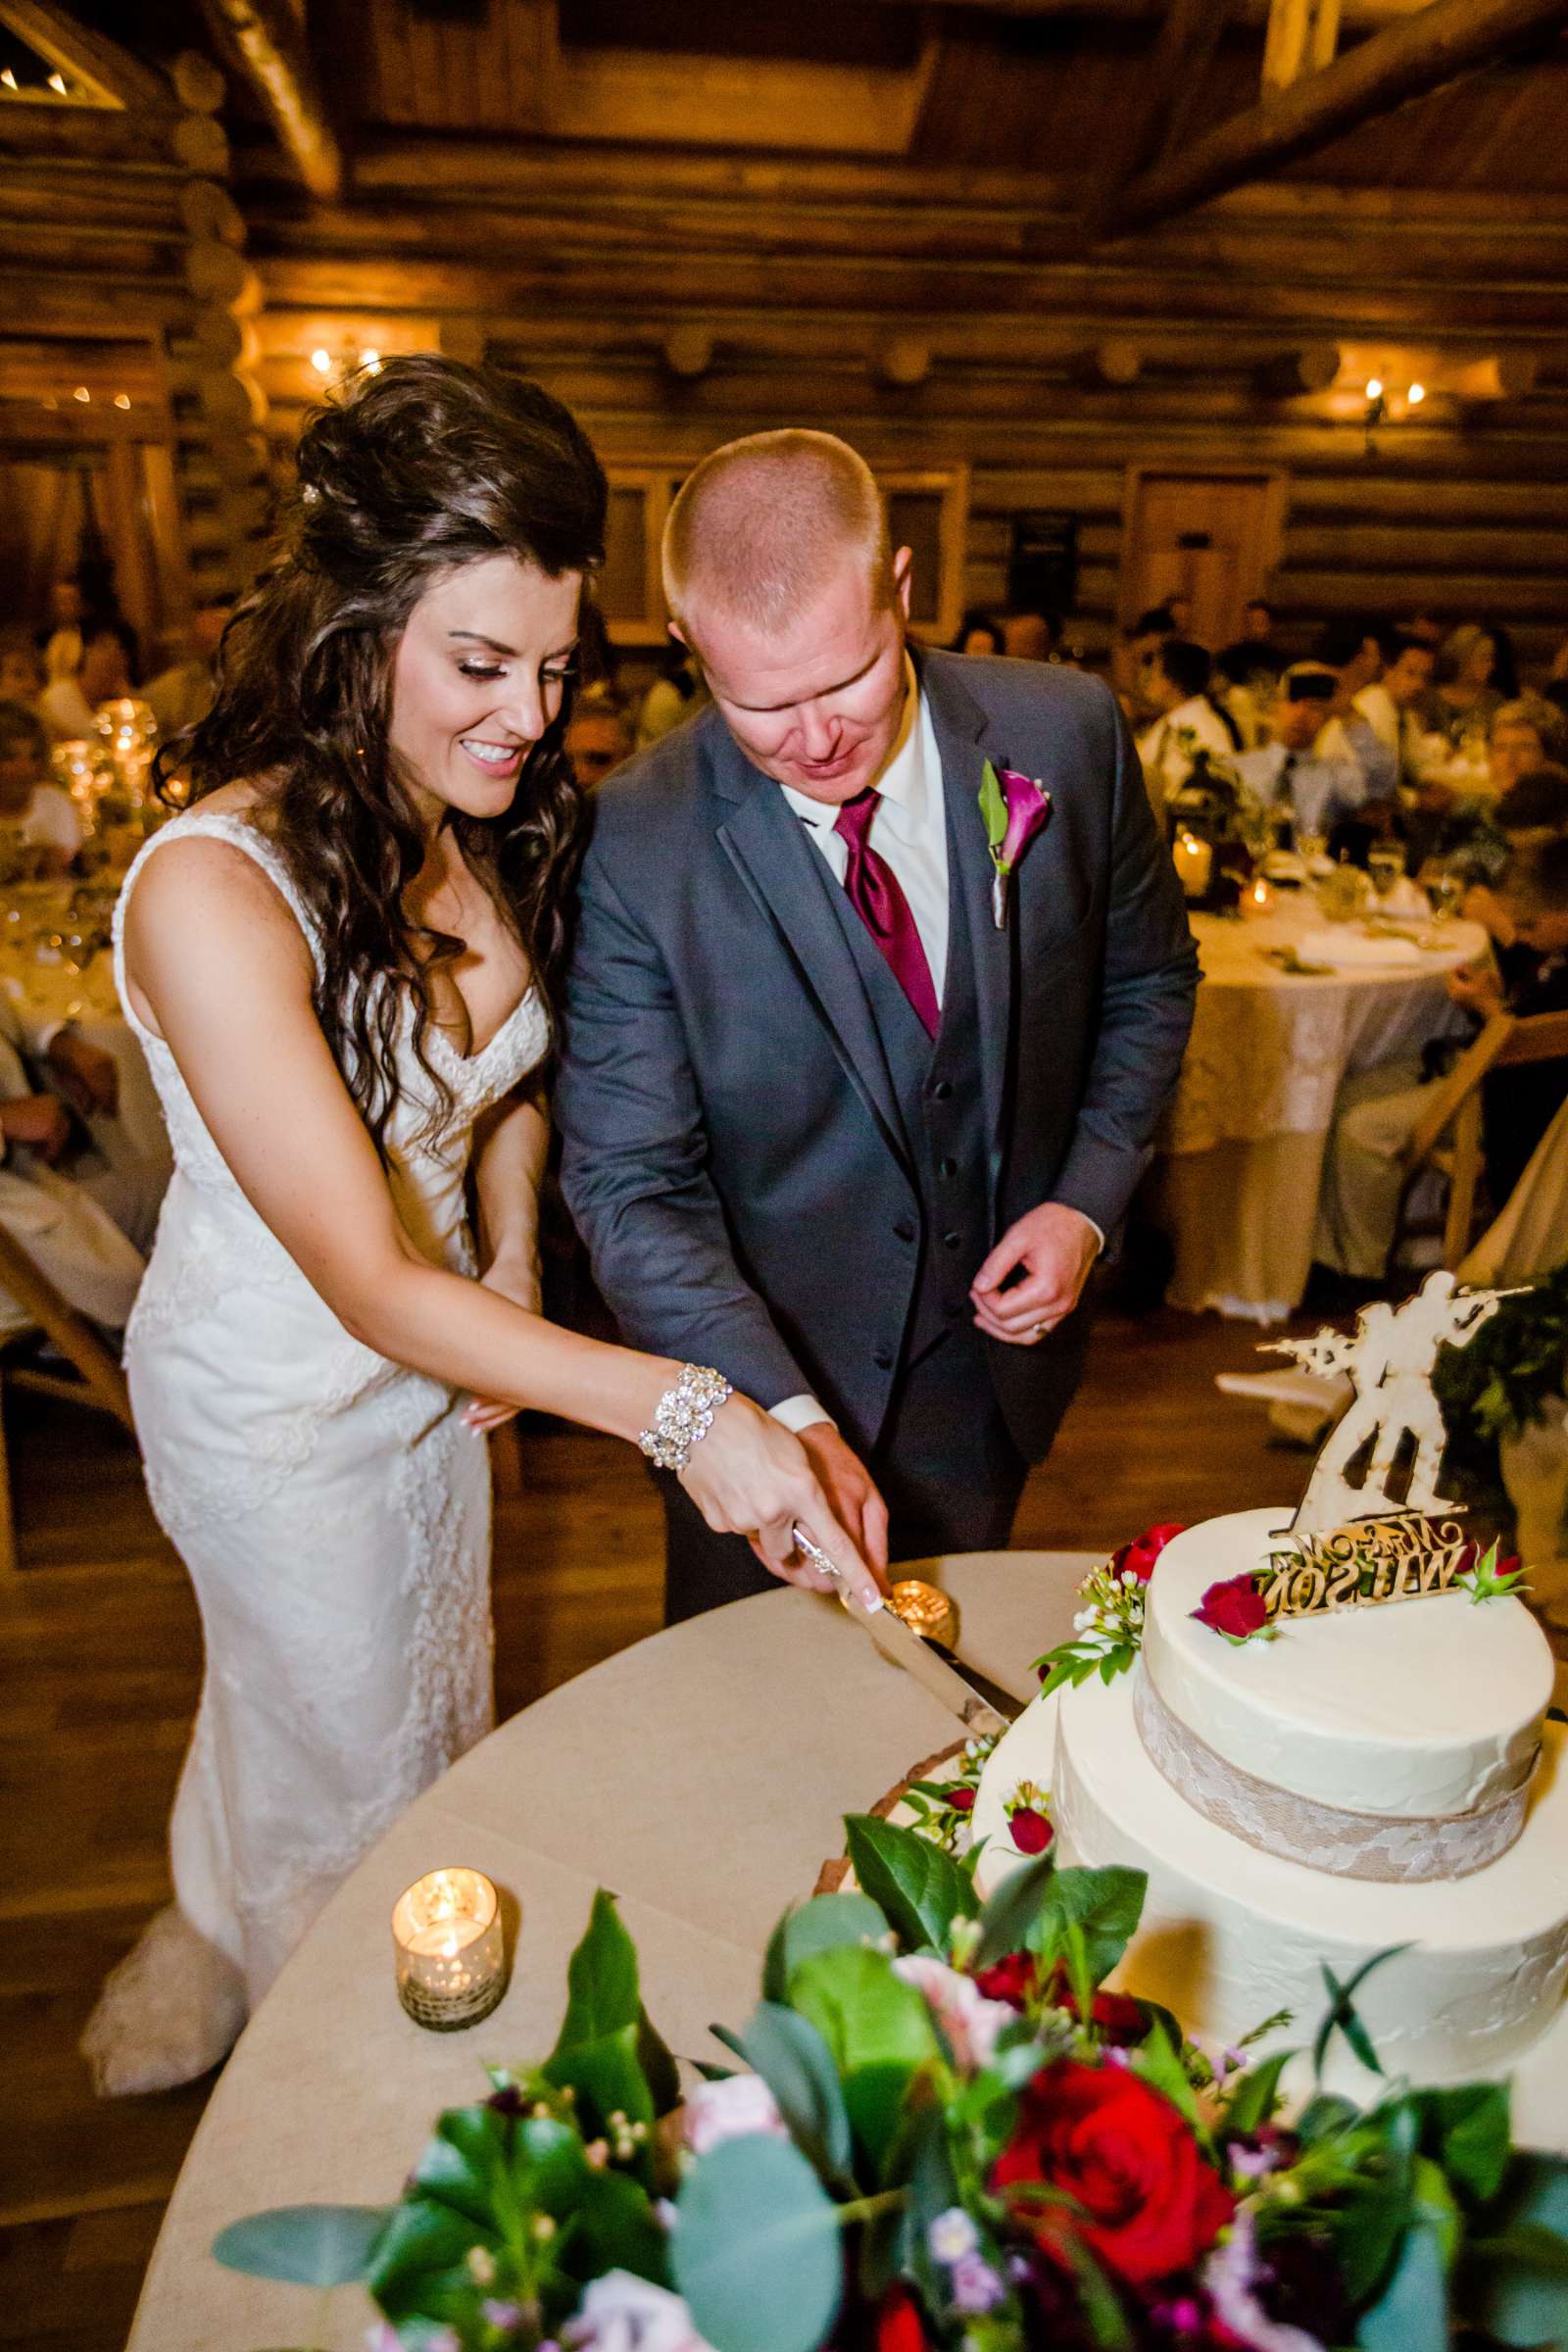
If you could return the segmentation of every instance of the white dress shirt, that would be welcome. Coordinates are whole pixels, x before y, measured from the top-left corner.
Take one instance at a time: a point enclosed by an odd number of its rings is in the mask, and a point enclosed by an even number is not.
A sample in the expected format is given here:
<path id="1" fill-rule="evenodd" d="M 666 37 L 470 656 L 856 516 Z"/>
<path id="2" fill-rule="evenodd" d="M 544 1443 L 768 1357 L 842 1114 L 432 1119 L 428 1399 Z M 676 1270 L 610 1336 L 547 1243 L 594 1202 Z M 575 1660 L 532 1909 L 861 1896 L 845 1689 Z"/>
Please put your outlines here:
<path id="1" fill-rule="evenodd" d="M 1157 719 L 1137 740 L 1137 748 L 1156 812 L 1186 783 L 1195 762 L 1187 739 L 1214 759 L 1227 763 L 1235 759 L 1236 746 L 1218 710 L 1205 695 L 1191 697 Z"/>

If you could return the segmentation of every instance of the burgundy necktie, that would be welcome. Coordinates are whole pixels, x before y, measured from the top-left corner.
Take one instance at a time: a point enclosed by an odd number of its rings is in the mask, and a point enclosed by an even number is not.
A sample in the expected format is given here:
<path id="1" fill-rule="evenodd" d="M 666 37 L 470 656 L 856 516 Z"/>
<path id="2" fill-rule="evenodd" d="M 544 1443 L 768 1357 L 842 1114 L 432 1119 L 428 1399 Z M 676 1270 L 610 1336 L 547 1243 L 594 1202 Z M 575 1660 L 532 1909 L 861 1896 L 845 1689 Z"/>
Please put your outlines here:
<path id="1" fill-rule="evenodd" d="M 940 1011 L 925 952 L 906 896 L 888 864 L 870 845 L 868 837 L 880 797 L 869 787 L 840 808 L 834 828 L 850 851 L 844 888 L 930 1037 L 937 1036 Z"/>

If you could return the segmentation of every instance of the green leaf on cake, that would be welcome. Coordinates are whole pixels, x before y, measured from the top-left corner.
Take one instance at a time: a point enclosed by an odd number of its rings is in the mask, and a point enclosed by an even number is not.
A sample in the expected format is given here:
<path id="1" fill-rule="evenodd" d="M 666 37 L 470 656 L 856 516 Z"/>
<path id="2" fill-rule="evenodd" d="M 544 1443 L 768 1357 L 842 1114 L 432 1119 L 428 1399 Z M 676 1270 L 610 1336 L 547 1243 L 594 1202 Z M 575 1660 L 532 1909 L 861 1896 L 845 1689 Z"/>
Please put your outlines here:
<path id="1" fill-rule="evenodd" d="M 843 2267 L 838 2213 L 806 2159 L 793 2145 L 774 2136 L 749 2135 L 725 2141 L 697 2163 L 681 2188 L 671 2245 L 675 2283 L 687 2302 L 697 2333 L 717 2352 L 814 2352 L 838 2317 Z"/>
<path id="2" fill-rule="evenodd" d="M 791 1979 L 801 1965 L 817 1952 L 847 1946 L 876 1944 L 887 1935 L 887 1922 L 877 1905 L 865 1894 L 856 1891 L 815 1896 L 782 1916 L 769 1941 L 763 1967 L 762 1993 L 766 2000 L 784 2002 Z"/>
<path id="3" fill-rule="evenodd" d="M 1383 2071 L 1374 2046 L 1354 2007 L 1352 1998 L 1366 1979 L 1378 1968 L 1411 1948 L 1408 1942 L 1382 1949 L 1367 1959 L 1343 1985 L 1327 1961 L 1320 1964 L 1330 2003 L 1313 2045 L 1313 2070 L 1320 2078 L 1325 2056 L 1335 2031 L 1341 2032 L 1357 2060 L 1369 2071 L 1381 2075 Z"/>
<path id="4" fill-rule="evenodd" d="M 1011 1953 L 1033 1948 L 1033 1937 L 1043 1912 L 1047 1889 L 1055 1874 L 1054 1859 L 1048 1851 L 1005 1875 L 984 1906 L 980 1916 L 979 1936 L 970 1965 L 977 1973 Z"/>
<path id="5" fill-rule="evenodd" d="M 324 2289 L 361 2280 L 367 2276 L 374 2247 L 386 2228 L 391 2208 L 324 2204 L 277 2208 L 258 2213 L 228 2227 L 216 2237 L 212 2250 L 217 2260 L 229 2269 L 255 2277 Z"/>
<path id="6" fill-rule="evenodd" d="M 1503 2182 L 1510 2151 L 1510 2092 L 1506 2082 L 1423 2090 L 1413 2094 L 1424 2125 L 1423 2139 L 1429 2153 L 1434 2154 L 1446 2176 L 1480 2203 L 1492 2200 Z"/>
<path id="7" fill-rule="evenodd" d="M 905 1949 L 915 1952 L 927 1946 L 945 1957 L 956 1919 L 974 1914 L 975 1890 L 957 1863 L 928 1839 L 871 1814 L 845 1816 L 848 1849 L 857 1880 L 866 1895 L 877 1904 Z"/>
<path id="8" fill-rule="evenodd" d="M 1230 2133 L 1248 2135 L 1259 2130 L 1270 2120 L 1279 2101 L 1281 2077 L 1296 2052 L 1285 2048 L 1248 2068 L 1240 2077 L 1227 2099 L 1224 2112 L 1224 2131 Z"/>
<path id="9" fill-rule="evenodd" d="M 1415 2165 L 1413 2216 L 1398 2244 L 1391 2276 L 1374 2302 L 1360 2315 L 1356 2340 L 1365 2352 L 1446 2352 L 1451 2341 L 1448 2279 L 1458 2224 L 1451 2197 L 1438 2166 L 1419 2158 Z"/>
<path id="10" fill-rule="evenodd" d="M 1209 2134 L 1192 2083 L 1163 2026 L 1156 2022 L 1131 2059 L 1132 2069 L 1171 2103 L 1190 2125 L 1201 2143 L 1208 2144 Z"/>
<path id="11" fill-rule="evenodd" d="M 1098 1869 L 1076 1868 L 1058 1869 L 1046 1887 L 1032 1945 L 1046 1965 L 1071 1958 L 1069 1928 L 1081 1933 L 1088 1977 L 1098 1986 L 1121 1959 L 1141 1919 L 1148 1884 L 1147 1873 L 1116 1865 Z"/>
<path id="12" fill-rule="evenodd" d="M 1568 2340 L 1568 2163 L 1547 2155 L 1519 2154 L 1507 2166 L 1501 2190 L 1486 2216 L 1487 2236 L 1471 2241 L 1461 2269 L 1458 2297 L 1461 2314 L 1470 2326 L 1501 2343 L 1517 2346 L 1557 2345 Z"/>

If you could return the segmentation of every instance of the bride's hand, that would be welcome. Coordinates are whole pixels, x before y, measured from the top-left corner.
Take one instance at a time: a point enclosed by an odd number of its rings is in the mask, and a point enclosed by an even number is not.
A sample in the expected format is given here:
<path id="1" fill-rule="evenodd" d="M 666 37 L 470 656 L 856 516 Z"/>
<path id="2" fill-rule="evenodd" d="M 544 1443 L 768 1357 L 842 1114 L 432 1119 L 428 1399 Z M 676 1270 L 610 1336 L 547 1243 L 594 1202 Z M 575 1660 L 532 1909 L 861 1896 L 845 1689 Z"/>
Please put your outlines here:
<path id="1" fill-rule="evenodd" d="M 536 1256 L 495 1261 L 482 1277 L 480 1285 L 497 1293 L 532 1314 L 539 1314 L 542 1305 L 540 1269 Z M 497 1400 L 473 1398 L 466 1408 L 462 1418 L 468 1427 L 486 1436 L 515 1416 L 518 1407 Z"/>
<path id="2" fill-rule="evenodd" d="M 843 1572 L 846 1579 L 869 1604 L 881 1601 L 886 1590 L 866 1564 L 830 1508 L 800 1440 L 749 1399 L 737 1394 L 725 1400 L 680 1474 L 681 1483 L 712 1530 L 746 1536 L 771 1572 L 785 1581 L 814 1591 L 833 1590 L 831 1581 L 797 1552 L 792 1530 L 797 1523 Z"/>

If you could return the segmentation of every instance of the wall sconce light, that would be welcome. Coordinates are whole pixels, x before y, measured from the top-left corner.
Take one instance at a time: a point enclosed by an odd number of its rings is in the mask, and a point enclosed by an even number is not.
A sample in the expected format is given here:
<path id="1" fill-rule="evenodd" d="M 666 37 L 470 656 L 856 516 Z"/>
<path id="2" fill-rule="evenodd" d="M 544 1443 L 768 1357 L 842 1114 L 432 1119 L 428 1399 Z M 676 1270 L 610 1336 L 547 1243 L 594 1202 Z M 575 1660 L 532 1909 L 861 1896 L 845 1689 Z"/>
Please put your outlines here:
<path id="1" fill-rule="evenodd" d="M 382 364 L 381 354 L 374 348 L 362 348 L 351 338 L 346 338 L 335 354 L 324 346 L 316 348 L 310 355 L 310 366 L 331 390 L 341 390 L 359 373 L 379 374 Z"/>
<path id="2" fill-rule="evenodd" d="M 1391 409 L 1391 389 L 1379 376 L 1370 376 L 1365 383 L 1366 403 L 1363 421 L 1366 437 L 1366 454 L 1369 458 L 1376 455 L 1375 431 L 1392 419 L 1396 413 Z M 1419 408 L 1427 396 L 1426 386 L 1418 380 L 1412 380 L 1405 388 L 1403 394 L 1403 415 Z"/>

